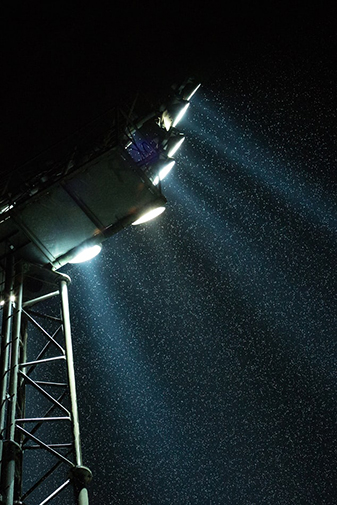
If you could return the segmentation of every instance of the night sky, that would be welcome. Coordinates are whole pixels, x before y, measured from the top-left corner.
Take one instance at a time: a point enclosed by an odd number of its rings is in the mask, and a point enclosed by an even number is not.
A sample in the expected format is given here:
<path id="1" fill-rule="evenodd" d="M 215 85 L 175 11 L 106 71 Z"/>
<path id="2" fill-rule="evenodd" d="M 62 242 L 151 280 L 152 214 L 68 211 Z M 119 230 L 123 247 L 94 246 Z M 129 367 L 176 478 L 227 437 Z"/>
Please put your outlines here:
<path id="1" fill-rule="evenodd" d="M 131 1 L 126 9 L 107 7 L 85 12 L 55 4 L 53 8 L 13 7 L 7 16 L 4 52 L 2 139 L 3 167 L 5 173 L 115 104 L 131 102 L 138 91 L 150 102 L 179 78 L 194 75 L 203 82 L 179 128 L 187 135 L 173 171 L 162 184 L 168 203 L 166 212 L 152 222 L 125 230 L 105 242 L 101 254 L 89 263 L 64 267 L 62 271 L 71 275 L 70 298 L 84 461 L 95 474 L 90 491 L 91 505 L 221 505 L 298 505 L 335 504 L 337 500 L 337 412 L 336 283 L 335 250 L 337 234 L 336 57 L 335 12 L 321 4 L 287 10 L 281 2 L 255 8 L 251 2 L 239 2 L 220 13 L 215 4 L 200 8 L 148 7 Z"/>

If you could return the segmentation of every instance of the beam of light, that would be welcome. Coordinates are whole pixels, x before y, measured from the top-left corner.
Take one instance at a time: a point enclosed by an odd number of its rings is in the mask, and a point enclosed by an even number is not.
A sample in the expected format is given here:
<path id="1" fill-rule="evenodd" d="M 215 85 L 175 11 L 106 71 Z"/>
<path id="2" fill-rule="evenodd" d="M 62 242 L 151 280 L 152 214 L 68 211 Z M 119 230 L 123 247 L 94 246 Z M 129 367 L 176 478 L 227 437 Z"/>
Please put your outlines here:
<path id="1" fill-rule="evenodd" d="M 154 209 L 152 209 L 144 214 L 138 219 L 132 223 L 132 225 L 136 225 L 144 223 L 155 218 L 161 214 L 165 211 L 165 207 L 161 206 Z"/>
<path id="2" fill-rule="evenodd" d="M 134 455 L 142 451 L 141 465 L 137 469 L 141 475 L 141 481 L 156 487 L 159 494 L 163 493 L 160 480 L 169 478 L 173 467 L 181 470 L 184 466 L 193 464 L 198 458 L 182 438 L 178 420 L 170 404 L 169 388 L 157 363 L 153 361 L 144 347 L 141 331 L 141 320 L 137 315 L 137 305 L 130 306 L 127 297 L 132 296 L 139 284 L 138 279 L 145 274 L 144 270 L 133 264 L 133 255 L 125 248 L 127 241 L 115 237 L 123 247 L 121 253 L 114 256 L 113 267 L 105 261 L 97 269 L 97 264 L 88 264 L 80 276 L 72 275 L 76 298 L 81 298 L 81 292 L 86 294 L 80 309 L 85 315 L 85 331 L 91 337 L 85 342 L 91 353 L 95 376 L 100 376 L 101 386 L 100 415 L 105 417 L 107 425 L 102 427 L 100 433 L 103 440 L 105 431 L 109 440 L 114 439 L 114 444 L 124 455 L 131 451 Z M 147 304 L 149 308 L 152 302 L 143 296 L 138 305 Z M 118 437 L 111 436 L 111 426 L 117 427 L 119 433 Z M 117 284 L 121 282 L 124 286 L 119 293 Z M 102 452 L 109 449 L 109 444 L 105 444 Z M 131 266 L 124 270 L 124 261 Z M 155 476 L 152 470 L 160 465 Z M 94 312 L 90 309 L 93 303 L 96 308 Z M 113 255 L 118 250 L 115 243 Z M 134 238 L 128 242 L 134 243 Z M 122 421 L 123 428 L 119 427 Z"/>
<path id="3" fill-rule="evenodd" d="M 218 225 L 224 226 L 223 218 L 212 205 L 209 214 L 207 206 L 203 205 L 198 194 L 190 190 L 187 202 L 185 189 L 190 187 L 187 182 L 182 188 L 179 200 L 175 199 L 174 208 L 184 207 L 168 229 L 162 228 L 155 238 L 140 232 L 131 252 L 125 242 L 122 248 L 127 253 L 117 270 L 121 269 L 123 264 L 128 265 L 123 274 L 125 278 L 122 289 L 129 287 L 130 292 L 146 299 L 148 292 L 153 295 L 155 287 L 159 284 L 160 304 L 151 306 L 150 312 L 151 325 L 147 326 L 152 336 L 151 342 L 158 341 L 154 320 L 161 321 L 161 328 L 166 324 L 170 332 L 180 334 L 180 339 L 170 336 L 171 347 L 178 348 L 179 368 L 184 364 L 184 375 L 192 381 L 184 386 L 187 392 L 184 398 L 187 404 L 190 397 L 196 399 L 193 387 L 197 388 L 198 380 L 192 378 L 190 372 L 198 373 L 198 357 L 200 357 L 200 378 L 203 382 L 200 392 L 205 396 L 205 375 L 212 385 L 206 370 L 211 369 L 211 362 L 216 360 L 214 348 L 220 349 L 219 341 L 223 339 L 223 346 L 228 346 L 235 331 L 233 321 L 230 328 L 222 322 L 227 319 L 224 314 L 228 309 L 228 281 L 234 279 L 235 288 L 230 291 L 234 298 L 236 316 L 240 305 L 245 305 L 246 325 L 261 323 L 262 329 L 264 320 L 271 321 L 269 327 L 273 328 L 269 339 L 276 343 L 278 354 L 287 362 L 293 360 L 300 339 L 293 339 L 294 333 L 293 328 L 288 329 L 285 313 L 292 308 L 296 297 L 292 292 L 291 284 L 283 291 L 286 284 L 281 269 L 274 274 L 274 263 L 269 259 L 263 270 L 257 271 L 264 263 L 265 257 L 260 255 L 260 243 L 256 249 L 249 238 L 245 239 L 240 228 L 230 226 L 226 229 L 231 247 L 224 247 L 225 234 L 214 235 Z M 202 268 L 218 254 L 218 268 L 209 280 L 214 285 L 218 298 L 218 306 L 223 318 L 218 318 L 212 310 L 214 298 L 207 299 L 204 295 L 209 294 L 209 287 L 202 293 L 201 282 L 206 283 L 206 272 Z M 143 267 L 150 256 L 154 264 L 169 265 L 169 272 L 173 279 L 167 292 L 162 291 L 157 268 L 153 279 L 147 285 L 145 281 L 149 275 L 148 270 Z M 140 324 L 142 314 L 147 313 L 143 306 L 138 308 L 133 303 L 133 310 L 125 312 L 128 322 L 124 328 L 125 332 L 131 333 L 131 324 Z M 177 428 L 187 433 L 201 426 L 200 417 L 196 424 L 192 411 L 187 421 L 177 419 Z M 172 290 L 179 277 L 179 287 L 175 291 L 180 291 L 176 308 L 172 303 Z M 185 247 L 192 255 L 183 263 L 180 258 Z M 273 297 L 279 280 L 282 294 L 278 300 Z M 275 304 L 275 320 L 267 317 L 273 303 Z M 143 250 L 146 243 L 153 251 L 151 256 L 145 255 Z M 176 184 L 172 190 L 172 198 L 176 196 L 182 185 Z M 143 441 L 142 422 L 138 416 L 137 425 Z M 243 276 L 241 276 L 241 262 L 248 262 Z M 204 439 L 209 434 L 207 426 L 203 426 Z M 188 461 L 189 474 L 193 475 L 193 465 Z M 159 419 L 161 427 L 165 422 L 164 416 Z M 256 404 L 250 404 L 250 411 L 255 410 Z M 264 287 L 270 284 L 272 288 L 265 292 Z M 249 354 L 249 349 L 242 349 L 243 354 Z M 139 383 L 131 387 L 135 390 L 140 387 Z M 221 291 L 218 284 L 220 279 L 223 285 Z M 129 381 L 141 379 L 131 376 Z M 179 250 L 178 243 L 185 239 Z M 228 399 L 227 407 L 232 404 L 232 400 Z M 307 364 L 303 358 L 303 370 Z M 227 423 L 225 431 L 231 431 Z M 205 226 L 200 230 L 201 220 Z M 169 233 L 171 243 L 166 239 Z M 171 382 L 171 396 L 174 390 Z M 259 289 L 253 290 L 255 283 Z M 123 309 L 120 304 L 118 314 Z M 140 340 L 145 339 L 140 332 Z M 147 419 L 151 415 L 148 408 Z M 225 270 L 229 272 L 228 276 L 224 275 Z M 135 349 L 131 339 L 130 346 Z M 294 305 L 294 309 L 298 310 L 298 305 Z M 162 328 L 160 336 L 165 334 Z M 211 421 L 211 416 L 208 420 L 208 427 Z M 240 367 L 238 375 L 243 372 Z M 131 372 L 124 370 L 125 375 Z M 201 456 L 200 462 L 205 462 Z M 196 434 L 194 441 L 199 438 Z M 129 266 L 132 262 L 131 272 Z M 210 328 L 206 328 L 207 322 Z"/>
<path id="4" fill-rule="evenodd" d="M 236 170 L 245 173 L 258 183 L 264 185 L 277 198 L 281 198 L 286 205 L 291 205 L 294 210 L 303 217 L 329 230 L 329 232 L 336 233 L 335 225 L 337 218 L 335 203 L 326 192 L 324 194 L 320 188 L 298 172 L 292 161 L 283 162 L 278 158 L 277 154 L 253 137 L 253 133 L 238 126 L 231 117 L 223 104 L 217 104 L 208 97 L 204 100 L 198 96 L 194 103 L 195 111 L 195 120 L 186 125 L 186 134 L 191 135 L 202 144 L 202 149 L 208 148 L 211 156 L 216 156 L 223 159 L 224 171 L 229 162 L 236 165 Z"/>
<path id="5" fill-rule="evenodd" d="M 178 183 L 170 180 L 170 200 L 174 200 L 173 210 L 178 216 L 165 231 L 163 228 L 152 245 L 144 227 L 135 243 L 130 245 L 117 236 L 123 257 L 110 262 L 116 272 L 123 272 L 119 281 L 120 296 L 106 286 L 100 303 L 95 302 L 95 306 L 104 306 L 104 300 L 113 299 L 116 320 L 107 322 L 101 340 L 108 338 L 111 343 L 115 337 L 113 367 L 108 357 L 108 345 L 104 349 L 104 367 L 122 392 L 116 412 L 122 409 L 128 412 L 130 439 L 133 435 L 146 454 L 153 442 L 152 431 L 156 425 L 155 418 L 161 425 L 160 433 L 170 441 L 173 436 L 174 455 L 180 462 L 174 466 L 170 463 L 160 470 L 162 476 L 173 467 L 179 469 L 189 447 L 185 436 L 185 451 L 181 450 L 167 420 L 168 411 L 159 413 L 151 408 L 151 400 L 161 393 L 162 378 L 146 368 L 147 357 L 138 352 L 144 338 L 142 316 L 146 319 L 149 312 L 151 322 L 147 327 L 154 335 L 151 341 L 155 343 L 157 335 L 163 337 L 165 325 L 182 335 L 180 343 L 177 338 L 171 345 L 179 348 L 180 366 L 184 365 L 184 375 L 190 378 L 189 367 L 195 369 L 197 365 L 190 363 L 200 355 L 201 369 L 206 370 L 215 355 L 200 352 L 207 348 L 214 349 L 214 344 L 222 338 L 225 346 L 234 330 L 226 327 L 211 309 L 215 299 L 201 299 L 200 293 L 206 295 L 209 288 L 202 292 L 200 286 L 204 276 L 203 268 L 207 262 L 214 262 L 216 267 L 209 283 L 222 283 L 222 287 L 216 286 L 216 292 L 223 304 L 223 314 L 228 308 L 227 285 L 230 280 L 234 288 L 229 292 L 237 298 L 234 302 L 236 310 L 240 303 L 247 308 L 247 317 L 251 313 L 260 321 L 267 321 L 272 329 L 270 337 L 277 343 L 279 353 L 291 361 L 298 348 L 303 349 L 300 333 L 296 329 L 300 326 L 302 332 L 316 334 L 318 323 L 314 321 L 316 313 L 301 294 L 300 285 L 295 290 L 291 272 L 283 270 L 268 254 L 267 236 L 263 230 L 260 242 L 255 243 L 246 223 L 255 223 L 258 215 L 263 217 L 267 209 L 257 207 L 257 203 L 250 199 L 248 205 L 244 195 L 240 195 L 237 201 L 237 215 L 241 216 L 242 221 L 233 221 L 215 198 L 216 188 L 209 188 L 209 194 L 214 197 L 205 202 L 203 189 L 199 191 L 196 178 L 191 182 L 190 177 L 180 178 Z M 162 292 L 160 284 L 161 305 L 151 307 L 150 313 L 143 304 L 138 308 L 133 297 L 146 300 L 148 292 L 156 295 L 157 280 L 148 283 L 144 282 L 149 275 L 143 265 L 150 256 L 144 255 L 143 247 L 153 248 L 152 264 L 170 265 L 170 275 L 183 280 L 176 291 L 181 291 L 176 310 L 172 310 L 173 281 L 167 292 Z M 176 429 L 188 433 L 193 425 L 192 413 L 189 420 L 170 418 L 170 422 L 176 422 Z M 179 398 L 187 401 L 193 392 L 193 381 L 186 386 L 187 394 Z M 184 264 L 180 262 L 179 254 L 185 247 L 190 258 Z M 224 185 L 222 199 L 233 197 L 231 187 Z M 144 457 L 144 474 L 151 473 L 151 463 Z M 205 325 L 206 314 L 210 314 L 210 323 L 212 330 L 208 335 Z M 157 464 L 164 457 L 159 451 L 153 455 Z M 193 471 L 193 465 L 189 460 L 186 466 L 190 475 Z M 103 325 L 104 319 L 103 309 L 97 319 Z M 126 291 L 132 294 L 132 304 L 127 299 Z M 303 321 L 307 312 L 312 314 L 309 320 Z M 171 267 L 174 257 L 177 270 Z M 309 343 L 314 348 L 315 337 Z M 159 446 L 163 443 L 157 434 Z M 117 328 L 121 328 L 120 333 L 116 336 Z M 163 450 L 167 459 L 166 445 Z M 168 233 L 172 242 L 168 244 Z M 180 240 L 183 245 L 178 249 Z M 115 414 L 111 411 L 112 421 Z M 284 250 L 290 252 L 291 247 Z M 196 453 L 191 451 L 190 457 Z"/>
<path id="6" fill-rule="evenodd" d="M 90 260 L 97 256 L 101 251 L 102 247 L 100 244 L 95 244 L 97 245 L 89 246 L 85 247 L 80 249 L 80 250 L 73 259 L 70 260 L 69 263 L 82 263 Z"/>
<path id="7" fill-rule="evenodd" d="M 183 213 L 189 229 L 197 229 L 198 233 L 194 234 L 188 233 L 189 249 L 198 251 L 205 261 L 212 261 L 217 268 L 219 275 L 228 271 L 235 281 L 239 295 L 243 299 L 260 314 L 261 318 L 267 321 L 282 334 L 287 336 L 293 344 L 301 345 L 304 336 L 298 332 L 299 320 L 303 330 L 308 334 L 323 334 L 325 326 L 330 325 L 319 316 L 319 310 L 329 315 L 333 310 L 333 305 L 329 294 L 315 278 L 317 271 L 309 266 L 315 261 L 315 250 L 311 250 L 307 244 L 307 254 L 303 257 L 303 245 L 296 235 L 292 237 L 287 222 L 280 227 L 277 216 L 268 215 L 267 209 L 262 210 L 257 200 L 240 197 L 236 199 L 235 212 L 226 213 L 226 207 L 219 212 L 219 200 L 214 198 L 213 189 L 213 203 L 200 198 L 200 193 L 190 188 L 194 186 L 189 177 L 185 183 L 181 180 L 177 183 L 172 182 L 166 192 L 170 202 L 173 198 L 183 209 Z M 319 309 L 312 301 L 310 293 L 303 292 L 302 279 L 298 275 L 299 263 L 307 276 L 313 277 L 311 287 L 315 292 L 316 299 L 320 300 Z M 223 200 L 229 202 L 233 199 L 233 191 L 229 185 L 220 192 Z M 284 267 L 283 260 L 288 254 L 292 259 L 291 263 Z M 328 256 L 320 254 L 320 262 L 324 261 L 323 265 L 329 261 Z M 321 274 L 328 279 L 331 272 L 331 268 Z M 279 251 L 274 260 L 274 250 Z M 324 360 L 329 358 L 324 351 Z M 313 240 L 312 247 L 318 249 Z M 320 271 L 325 269 L 320 265 Z"/>
<path id="8" fill-rule="evenodd" d="M 261 179 L 251 175 L 247 166 L 236 161 L 227 170 L 229 158 L 224 155 L 220 135 L 214 137 L 216 148 L 204 135 L 195 137 L 180 160 L 180 170 L 169 179 L 166 191 L 172 209 L 165 225 L 155 226 L 155 236 L 148 234 L 149 226 L 132 230 L 137 239 L 126 240 L 128 232 L 115 236 L 110 253 L 110 261 L 98 271 L 96 281 L 89 275 L 84 290 L 90 331 L 89 344 L 94 366 L 99 367 L 100 391 L 105 389 L 106 403 L 97 401 L 105 416 L 107 439 L 111 439 L 111 424 L 123 441 L 115 441 L 119 457 L 131 462 L 142 475 L 138 479 L 162 497 L 172 503 L 181 503 L 192 488 L 204 504 L 213 500 L 205 491 L 205 481 L 214 501 L 218 482 L 226 476 L 217 467 L 217 458 L 234 466 L 242 439 L 237 434 L 261 440 L 261 448 L 266 447 L 265 438 L 275 436 L 275 418 L 272 401 L 289 380 L 289 370 L 299 365 L 304 376 L 309 372 L 313 383 L 321 385 L 331 371 L 335 372 L 333 347 L 326 337 L 335 315 L 331 292 L 327 289 L 332 266 L 315 280 L 318 267 L 314 261 L 325 254 L 312 227 L 308 229 L 313 238 L 305 238 L 303 221 L 294 207 Z M 274 378 L 284 362 L 286 371 L 278 384 L 267 384 L 263 374 Z M 250 433 L 240 426 L 240 416 L 246 412 L 253 414 Z M 303 377 L 301 396 L 318 397 L 318 389 L 310 390 Z M 167 477 L 179 500 L 165 493 L 161 481 Z M 328 405 L 332 405 L 335 389 L 334 385 L 326 395 Z M 266 417 L 273 427 L 261 430 L 261 422 Z M 237 347 L 248 364 L 240 367 Z M 180 473 L 180 480 L 171 481 L 173 472 Z M 193 150 L 197 153 L 192 161 L 188 161 Z M 221 413 L 221 426 L 214 421 Z M 219 450 L 219 432 L 224 435 Z M 204 477 L 196 483 L 195 475 Z M 227 418 L 225 412 L 236 412 Z M 270 364 L 261 365 L 259 358 Z M 90 306 L 96 307 L 91 315 Z"/>

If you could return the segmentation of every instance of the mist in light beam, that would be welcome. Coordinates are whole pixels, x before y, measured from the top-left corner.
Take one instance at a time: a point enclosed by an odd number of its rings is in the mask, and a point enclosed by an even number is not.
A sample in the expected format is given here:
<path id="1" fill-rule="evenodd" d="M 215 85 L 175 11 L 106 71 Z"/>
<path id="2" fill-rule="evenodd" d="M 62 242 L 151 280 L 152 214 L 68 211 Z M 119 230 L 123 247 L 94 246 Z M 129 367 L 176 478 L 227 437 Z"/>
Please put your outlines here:
<path id="1" fill-rule="evenodd" d="M 256 123 L 252 132 L 248 126 L 257 119 L 248 118 L 249 110 L 246 114 L 247 124 L 240 118 L 240 124 L 233 119 L 233 112 L 228 104 L 221 103 L 219 99 L 211 101 L 210 97 L 200 98 L 201 92 L 195 100 L 195 108 L 200 120 L 186 124 L 187 132 L 190 131 L 194 138 L 194 143 L 200 143 L 203 152 L 209 152 L 211 165 L 213 159 L 223 160 L 224 165 L 234 165 L 236 170 L 250 179 L 252 184 L 258 183 L 268 191 L 282 206 L 289 206 L 303 218 L 324 228 L 329 232 L 335 234 L 337 215 L 335 201 L 328 188 L 324 187 L 313 177 L 314 173 L 310 176 L 310 161 L 309 165 L 309 175 L 302 172 L 297 159 L 292 159 L 292 139 L 286 121 L 283 125 L 283 144 L 270 147 L 267 141 L 260 138 L 254 134 Z M 212 184 L 212 175 L 207 171 L 204 175 L 204 184 Z M 323 172 L 325 168 L 324 164 L 328 162 L 321 158 Z M 314 166 L 318 160 L 311 160 Z M 304 146 L 308 139 L 303 139 Z M 318 147 L 322 148 L 317 139 Z"/>
<path id="2" fill-rule="evenodd" d="M 258 122 L 259 115 L 271 119 L 262 109 L 263 98 L 249 95 L 240 103 L 235 87 L 221 89 L 200 89 L 180 126 L 187 138 L 176 156 L 176 167 L 161 184 L 168 203 L 166 212 L 153 221 L 127 229 L 104 243 L 102 253 L 88 265 L 70 267 L 68 272 L 73 279 L 74 317 L 79 373 L 79 398 L 90 406 L 83 427 L 83 438 L 100 450 L 89 456 L 100 483 L 93 491 L 96 502 L 137 503 L 256 503 L 270 505 L 280 495 L 285 503 L 314 503 L 311 496 L 328 496 L 328 485 L 336 476 L 334 461 L 337 442 L 335 433 L 337 348 L 334 336 L 337 329 L 336 273 L 334 266 L 335 240 L 333 190 L 317 169 L 311 174 L 307 166 L 317 164 L 323 152 L 308 147 L 308 156 L 298 163 L 299 153 L 289 144 L 276 144 L 287 124 L 285 111 L 284 122 L 267 136 L 268 124 Z M 103 489 L 106 481 L 114 483 L 108 494 Z"/>

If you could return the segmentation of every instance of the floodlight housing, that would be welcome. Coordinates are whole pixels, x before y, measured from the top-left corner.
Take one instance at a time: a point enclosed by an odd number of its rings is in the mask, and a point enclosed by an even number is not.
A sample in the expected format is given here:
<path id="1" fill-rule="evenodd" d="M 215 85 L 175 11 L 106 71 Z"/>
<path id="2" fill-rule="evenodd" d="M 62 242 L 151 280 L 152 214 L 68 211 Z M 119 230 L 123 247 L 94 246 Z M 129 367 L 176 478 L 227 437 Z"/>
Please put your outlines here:
<path id="1" fill-rule="evenodd" d="M 199 88 L 202 85 L 193 79 L 195 78 L 189 78 L 183 82 L 179 87 L 175 85 L 172 86 L 172 89 L 174 89 L 176 96 L 180 99 L 189 101 L 193 96 Z"/>
<path id="2" fill-rule="evenodd" d="M 179 132 L 174 132 L 169 138 L 166 144 L 165 149 L 169 158 L 173 157 L 184 141 L 185 140 L 185 136 L 183 133 Z"/>
<path id="3" fill-rule="evenodd" d="M 174 119 L 173 120 L 172 126 L 174 127 L 178 124 L 185 114 L 187 110 L 190 105 L 190 102 L 186 101 L 182 101 L 179 105 L 180 105 L 180 107 L 176 109 L 176 115 Z"/>
<path id="4" fill-rule="evenodd" d="M 188 101 L 182 100 L 175 100 L 169 104 L 167 108 L 162 112 L 161 120 L 165 129 L 168 131 L 173 127 L 174 127 L 180 122 L 182 118 L 185 114 L 190 104 Z"/>
<path id="5" fill-rule="evenodd" d="M 150 167 L 149 172 L 149 177 L 152 183 L 156 186 L 159 182 L 165 178 L 172 169 L 175 164 L 175 160 L 172 159 L 167 157 L 162 157 Z"/>
<path id="6" fill-rule="evenodd" d="M 184 87 L 182 91 L 182 99 L 185 100 L 190 101 L 190 100 L 199 88 L 202 85 L 199 83 L 196 85 L 193 81 L 189 81 Z"/>
<path id="7" fill-rule="evenodd" d="M 96 245 L 86 246 L 79 248 L 77 253 L 75 254 L 73 258 L 69 260 L 69 263 L 82 263 L 90 260 L 97 256 L 101 251 L 103 245 L 99 244 L 94 244 Z"/>
<path id="8" fill-rule="evenodd" d="M 137 221 L 146 210 L 164 206 L 167 200 L 161 193 L 159 182 L 165 178 L 176 162 L 171 158 L 183 142 L 184 136 L 175 130 L 175 126 L 179 123 L 189 107 L 189 100 L 199 87 L 190 79 L 176 89 L 168 100 L 135 123 L 128 114 L 122 124 L 121 116 L 117 110 L 95 123 L 82 130 L 80 138 L 71 138 L 55 150 L 48 150 L 26 167 L 24 183 L 14 181 L 11 190 L 0 198 L 0 257 L 4 258 L 12 254 L 28 263 L 57 270 L 70 261 L 74 261 L 76 255 L 83 246 L 97 246 L 115 233 Z"/>
<path id="9" fill-rule="evenodd" d="M 58 179 L 52 179 L 37 192 L 16 204 L 13 208 L 4 213 L 0 222 L 0 256 L 6 256 L 8 250 L 13 251 L 20 260 L 58 270 L 74 258 L 82 247 L 100 244 L 108 238 L 131 224 L 151 205 L 165 205 L 166 200 L 159 189 L 147 178 L 143 171 L 120 145 L 97 156 Z M 10 237 L 9 245 L 5 238 Z"/>
<path id="10" fill-rule="evenodd" d="M 187 110 L 188 102 L 181 101 L 181 93 L 174 100 L 153 111 L 135 124 L 132 110 L 122 119 L 117 109 L 94 122 L 66 141 L 49 150 L 25 164 L 19 178 L 8 171 L 8 181 L 3 181 L 3 189 L 0 193 L 0 283 L 4 290 L 0 294 L 0 306 L 3 306 L 2 329 L 1 389 L 3 411 L 2 432 L 7 435 L 0 445 L 3 457 L 0 470 L 1 484 L 5 483 L 1 492 L 1 503 L 22 503 L 30 492 L 38 489 L 45 479 L 62 462 L 71 468 L 66 482 L 57 487 L 42 503 L 47 503 L 70 484 L 74 485 L 75 494 L 81 504 L 89 503 L 87 487 L 92 477 L 90 470 L 82 464 L 68 293 L 70 279 L 67 275 L 54 271 L 69 263 L 82 262 L 95 256 L 101 249 L 102 242 L 130 225 L 141 224 L 161 214 L 165 209 L 166 199 L 153 181 L 163 180 L 175 162 L 166 155 L 176 151 L 183 138 L 175 133 L 173 127 Z M 41 457 L 29 490 L 22 496 L 21 483 L 25 481 L 26 463 L 22 459 L 26 445 L 15 441 L 23 432 L 25 439 L 39 442 L 37 447 L 52 451 L 60 462 L 55 466 L 53 460 L 44 470 L 45 456 Z M 69 393 L 63 402 L 63 394 L 56 400 L 58 393 L 37 387 L 38 399 L 47 396 L 64 414 L 50 417 L 47 411 L 42 419 L 45 406 L 33 398 L 31 416 L 23 418 L 29 384 L 64 385 Z M 57 341 L 51 340 L 61 352 L 46 355 L 46 342 L 34 343 L 34 361 L 27 361 L 27 322 L 49 335 L 51 322 L 55 327 L 50 334 L 57 335 Z M 45 308 L 50 315 L 49 300 L 56 296 L 60 305 L 56 317 L 51 317 L 39 308 L 37 313 L 39 320 L 47 317 L 46 330 L 35 321 L 33 312 L 21 322 L 22 310 L 46 302 Z M 46 383 L 43 371 L 32 382 L 28 371 L 42 363 L 61 359 L 64 366 L 52 367 L 50 381 Z M 55 434 L 60 434 L 60 443 L 50 443 L 50 430 L 41 431 L 42 438 L 36 439 L 33 434 L 43 420 L 56 422 Z M 151 120 L 159 127 L 141 137 L 140 127 Z M 64 421 L 69 422 L 69 443 L 62 437 Z M 167 109 L 168 131 L 159 119 L 162 112 Z M 36 428 L 26 431 L 22 426 L 32 422 Z M 19 374 L 28 367 L 27 374 L 22 382 Z M 72 447 L 66 455 L 61 449 L 66 446 Z M 45 476 L 41 478 L 41 468 Z"/>
<path id="11" fill-rule="evenodd" d="M 144 213 L 142 216 L 132 223 L 132 225 L 136 225 L 141 224 L 153 219 L 164 212 L 165 211 L 165 207 L 164 206 L 160 206 L 160 207 L 153 208 Z"/>

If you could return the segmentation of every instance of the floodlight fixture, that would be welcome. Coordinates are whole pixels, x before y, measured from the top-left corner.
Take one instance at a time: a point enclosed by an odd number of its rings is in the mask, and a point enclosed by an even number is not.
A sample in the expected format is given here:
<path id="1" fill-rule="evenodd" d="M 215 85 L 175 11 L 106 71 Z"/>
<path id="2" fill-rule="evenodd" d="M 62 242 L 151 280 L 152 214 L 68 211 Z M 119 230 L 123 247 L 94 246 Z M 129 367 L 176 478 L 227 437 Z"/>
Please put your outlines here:
<path id="1" fill-rule="evenodd" d="M 172 85 L 172 89 L 174 90 L 176 96 L 180 99 L 189 101 L 193 96 L 199 88 L 201 84 L 193 78 L 192 79 L 191 77 L 186 80 L 179 86 L 175 85 Z"/>
<path id="2" fill-rule="evenodd" d="M 192 81 L 189 82 L 187 82 L 182 91 L 182 99 L 185 100 L 189 101 L 193 96 L 199 88 L 201 85 L 199 82 L 196 86 Z"/>
<path id="3" fill-rule="evenodd" d="M 161 214 L 165 211 L 165 207 L 164 206 L 160 206 L 160 207 L 153 208 L 142 215 L 142 216 L 132 223 L 132 225 L 136 225 L 141 224 L 153 219 Z"/>
<path id="4" fill-rule="evenodd" d="M 149 173 L 149 177 L 152 183 L 156 186 L 159 182 L 165 178 L 172 169 L 175 164 L 175 160 L 171 159 L 172 158 L 164 157 L 166 158 L 161 158 L 150 167 Z"/>
<path id="5" fill-rule="evenodd" d="M 174 119 L 173 120 L 172 126 L 174 127 L 178 124 L 185 114 L 190 104 L 188 101 L 183 101 L 178 105 L 180 105 L 179 109 L 177 106 L 176 111 L 176 115 Z"/>
<path id="6" fill-rule="evenodd" d="M 171 161 L 167 161 L 160 170 L 160 171 L 157 177 L 159 178 L 159 181 L 163 180 L 168 174 L 172 169 L 175 164 L 175 160 L 169 160 Z"/>
<path id="7" fill-rule="evenodd" d="M 75 264 L 78 263 L 82 263 L 90 260 L 97 256 L 101 251 L 102 247 L 102 245 L 100 244 L 96 244 L 91 246 L 87 246 L 80 248 L 76 255 L 70 260 L 69 259 L 69 263 Z"/>
<path id="8" fill-rule="evenodd" d="M 172 134 L 168 140 L 166 146 L 166 150 L 168 157 L 172 157 L 175 154 L 182 144 L 184 142 L 185 138 L 184 134 L 180 132 L 176 132 L 178 133 L 172 133 Z"/>
<path id="9" fill-rule="evenodd" d="M 1 504 L 23 503 L 31 492 L 45 493 L 38 490 L 61 463 L 72 467 L 65 482 L 60 485 L 55 474 L 56 489 L 42 502 L 48 503 L 69 485 L 74 485 L 75 500 L 78 505 L 88 505 L 89 501 L 87 488 L 91 478 L 91 471 L 83 465 L 81 449 L 68 294 L 69 277 L 57 271 L 66 264 L 83 262 L 96 256 L 100 252 L 103 242 L 130 225 L 145 223 L 165 212 L 166 201 L 159 183 L 171 170 L 175 162 L 171 157 L 183 142 L 184 136 L 174 128 L 188 109 L 190 99 L 196 90 L 189 79 L 172 93 L 168 100 L 135 124 L 133 110 L 127 115 L 121 114 L 117 109 L 81 130 L 79 134 L 56 147 L 59 152 L 48 149 L 23 169 L 23 182 L 13 180 L 12 188 L 6 184 L 0 199 L 0 284 L 5 286 L 0 293 L 0 306 L 3 310 L 1 337 L 2 356 L 0 362 L 0 435 L 0 457 Z M 32 486 L 22 494 L 21 483 L 26 481 L 24 473 L 27 466 L 23 458 L 26 448 L 39 447 L 59 458 L 59 463 L 48 468 L 41 479 L 45 456 L 41 457 Z M 41 387 L 34 388 L 39 399 L 46 396 L 67 415 L 49 416 L 50 409 L 45 413 L 42 401 L 31 402 L 29 417 L 21 417 L 26 410 L 27 389 L 39 384 L 65 385 L 68 392 L 67 398 L 59 397 Z M 58 335 L 57 341 L 51 338 L 50 343 L 56 344 L 62 354 L 44 356 L 46 348 L 44 341 L 35 361 L 28 361 L 27 344 L 28 326 L 48 336 L 53 323 L 53 335 Z M 40 369 L 39 364 L 60 359 L 58 367 L 52 367 L 53 382 L 46 382 L 43 374 L 32 379 L 28 370 L 21 378 L 22 370 Z M 55 433 L 63 434 L 60 443 L 55 443 L 49 429 L 41 431 L 38 439 L 34 434 L 43 421 L 53 421 L 56 425 Z M 69 444 L 63 439 L 64 421 L 68 423 Z M 57 312 L 51 318 L 49 300 L 55 300 Z M 64 455 L 62 447 L 71 446 L 70 452 Z M 26 445 L 29 439 L 37 442 L 38 446 Z M 40 319 L 46 319 L 47 329 L 42 328 Z M 38 311 L 29 311 L 38 303 Z M 34 426 L 30 431 L 26 424 Z M 34 320 L 36 314 L 40 322 Z M 33 346 L 35 356 L 36 341 Z"/>
<path id="10" fill-rule="evenodd" d="M 176 100 L 171 102 L 168 106 L 163 112 L 161 117 L 164 128 L 168 131 L 173 127 L 174 127 L 180 122 L 182 118 L 185 114 L 190 104 L 187 100 Z"/>

